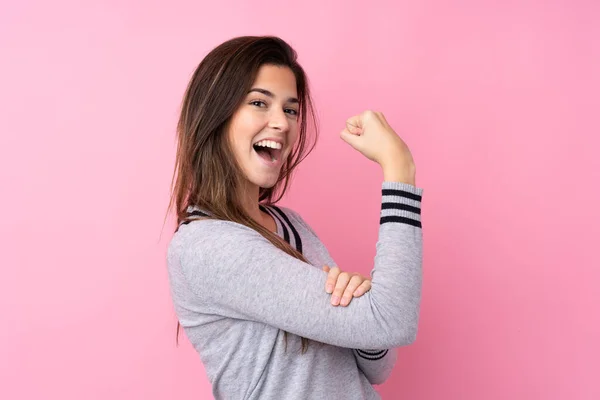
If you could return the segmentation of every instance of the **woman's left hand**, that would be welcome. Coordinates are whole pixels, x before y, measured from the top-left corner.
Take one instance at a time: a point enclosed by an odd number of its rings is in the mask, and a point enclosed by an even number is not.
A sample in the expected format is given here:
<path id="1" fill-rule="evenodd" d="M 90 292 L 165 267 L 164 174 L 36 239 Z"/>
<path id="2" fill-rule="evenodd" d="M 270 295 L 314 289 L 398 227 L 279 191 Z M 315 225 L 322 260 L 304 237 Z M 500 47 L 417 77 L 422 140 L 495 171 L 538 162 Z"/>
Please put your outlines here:
<path id="1" fill-rule="evenodd" d="M 365 277 L 358 273 L 341 272 L 340 268 L 338 267 L 329 268 L 326 264 L 323 268 L 323 270 L 328 273 L 326 284 L 326 293 L 332 293 L 331 304 L 335 306 L 339 305 L 346 306 L 349 304 L 353 297 L 359 297 L 371 289 L 371 280 L 367 277 Z"/>

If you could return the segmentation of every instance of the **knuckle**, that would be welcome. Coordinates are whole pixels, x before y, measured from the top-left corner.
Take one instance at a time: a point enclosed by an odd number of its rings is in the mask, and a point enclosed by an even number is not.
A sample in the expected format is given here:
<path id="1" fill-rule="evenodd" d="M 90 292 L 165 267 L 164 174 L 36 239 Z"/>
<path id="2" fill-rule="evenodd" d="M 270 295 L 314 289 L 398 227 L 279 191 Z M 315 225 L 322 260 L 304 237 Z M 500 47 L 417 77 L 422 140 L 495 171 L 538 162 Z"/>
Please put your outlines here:
<path id="1" fill-rule="evenodd" d="M 335 290 L 339 293 L 340 297 L 344 292 L 346 288 L 346 284 L 340 284 L 340 282 L 337 283 Z"/>

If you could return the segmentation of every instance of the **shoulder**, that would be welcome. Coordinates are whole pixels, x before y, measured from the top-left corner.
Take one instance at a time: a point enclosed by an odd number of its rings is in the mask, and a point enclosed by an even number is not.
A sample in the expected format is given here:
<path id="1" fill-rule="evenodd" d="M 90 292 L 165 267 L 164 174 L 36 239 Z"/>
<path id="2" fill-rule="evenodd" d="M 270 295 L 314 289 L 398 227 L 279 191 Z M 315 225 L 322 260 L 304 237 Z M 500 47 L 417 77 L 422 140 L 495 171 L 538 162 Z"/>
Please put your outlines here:
<path id="1" fill-rule="evenodd" d="M 228 221 L 209 219 L 204 219 L 194 220 L 186 224 L 182 224 L 179 228 L 173 235 L 168 246 L 168 256 L 171 257 L 183 258 L 192 257 L 201 259 L 206 257 L 225 253 L 233 247 L 238 247 L 245 243 L 266 241 L 266 239 L 255 230 L 238 223 Z"/>

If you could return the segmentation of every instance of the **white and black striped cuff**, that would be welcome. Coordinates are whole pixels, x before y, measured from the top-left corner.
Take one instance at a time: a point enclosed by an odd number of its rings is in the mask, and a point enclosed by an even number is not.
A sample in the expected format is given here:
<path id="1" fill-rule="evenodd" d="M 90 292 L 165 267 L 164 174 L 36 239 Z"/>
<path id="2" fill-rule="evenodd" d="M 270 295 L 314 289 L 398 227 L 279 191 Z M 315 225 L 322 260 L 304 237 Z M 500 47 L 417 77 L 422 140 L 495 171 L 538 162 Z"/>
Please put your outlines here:
<path id="1" fill-rule="evenodd" d="M 382 185 L 382 203 L 380 224 L 389 223 L 401 223 L 411 225 L 422 229 L 421 220 L 421 204 L 423 189 L 409 184 L 398 182 L 391 182 L 385 181 Z"/>

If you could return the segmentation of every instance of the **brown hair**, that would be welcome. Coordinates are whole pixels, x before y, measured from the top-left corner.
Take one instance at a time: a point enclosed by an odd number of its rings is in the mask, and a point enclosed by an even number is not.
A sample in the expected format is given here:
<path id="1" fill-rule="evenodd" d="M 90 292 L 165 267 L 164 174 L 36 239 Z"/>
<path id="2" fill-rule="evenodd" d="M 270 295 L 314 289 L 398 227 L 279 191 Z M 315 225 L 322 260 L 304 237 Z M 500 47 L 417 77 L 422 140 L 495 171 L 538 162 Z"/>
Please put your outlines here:
<path id="1" fill-rule="evenodd" d="M 177 128 L 177 149 L 169 210 L 176 205 L 177 225 L 190 219 L 187 210 L 192 204 L 210 213 L 212 218 L 236 222 L 256 230 L 278 248 L 298 259 L 306 261 L 302 254 L 281 238 L 252 219 L 245 211 L 239 196 L 244 177 L 243 172 L 235 160 L 225 131 L 233 113 L 242 104 L 262 65 L 272 65 L 290 68 L 295 75 L 299 105 L 298 121 L 299 125 L 299 137 L 287 160 L 283 164 L 278 181 L 272 188 L 260 188 L 258 201 L 268 205 L 277 203 L 283 196 L 288 186 L 293 170 L 314 148 L 318 134 L 316 121 L 305 73 L 302 67 L 298 64 L 296 51 L 281 38 L 270 36 L 243 36 L 226 41 L 210 51 L 197 67 L 187 87 L 183 100 Z M 301 337 L 303 354 L 308 346 L 308 338 Z M 309 124 L 314 135 L 310 144 L 307 136 Z M 181 325 L 177 323 L 177 340 Z M 287 349 L 287 332 L 283 331 Z"/>

